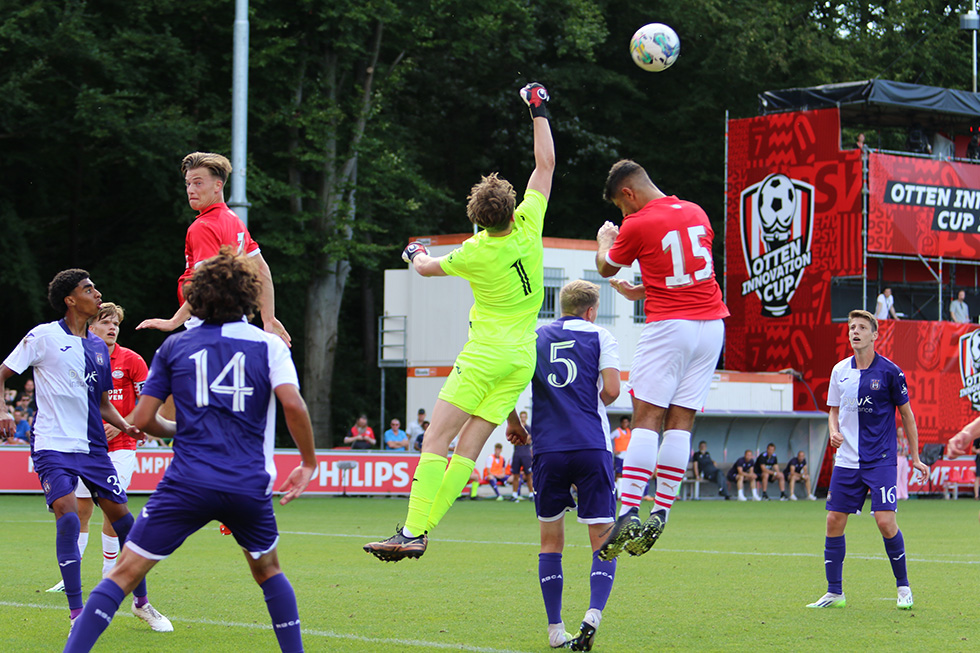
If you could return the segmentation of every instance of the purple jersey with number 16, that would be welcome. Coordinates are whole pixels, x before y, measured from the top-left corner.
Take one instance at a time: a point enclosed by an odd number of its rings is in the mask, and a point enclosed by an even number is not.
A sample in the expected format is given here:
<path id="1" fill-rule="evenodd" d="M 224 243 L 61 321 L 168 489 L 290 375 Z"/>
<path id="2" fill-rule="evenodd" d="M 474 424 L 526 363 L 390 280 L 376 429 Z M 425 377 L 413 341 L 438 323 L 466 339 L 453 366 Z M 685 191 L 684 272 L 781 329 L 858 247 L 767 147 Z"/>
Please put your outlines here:
<path id="1" fill-rule="evenodd" d="M 174 442 L 174 458 L 165 475 L 166 480 L 218 490 L 270 496 L 276 477 L 273 455 L 275 422 L 275 387 L 284 384 L 299 385 L 295 368 L 288 349 L 281 339 L 243 321 L 215 325 L 206 323 L 197 328 L 169 337 L 155 354 L 142 394 L 163 400 L 173 393 L 176 412 L 177 430 Z"/>

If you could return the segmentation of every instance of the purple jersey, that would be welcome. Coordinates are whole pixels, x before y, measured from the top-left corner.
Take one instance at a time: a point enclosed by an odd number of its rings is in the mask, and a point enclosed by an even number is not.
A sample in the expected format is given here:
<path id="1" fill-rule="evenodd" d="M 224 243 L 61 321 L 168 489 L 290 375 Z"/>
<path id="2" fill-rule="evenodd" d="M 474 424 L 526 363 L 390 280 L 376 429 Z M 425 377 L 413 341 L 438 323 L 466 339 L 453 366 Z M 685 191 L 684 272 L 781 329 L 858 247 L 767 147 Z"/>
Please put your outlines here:
<path id="1" fill-rule="evenodd" d="M 579 317 L 567 316 L 537 329 L 537 363 L 532 382 L 532 413 L 534 417 L 534 455 L 552 452 L 597 449 L 612 451 L 606 409 L 599 395 L 602 388 L 601 369 L 619 369 L 618 345 L 612 335 L 606 330 Z"/>
<path id="2" fill-rule="evenodd" d="M 827 405 L 839 407 L 839 424 L 844 440 L 836 455 L 835 466 L 855 469 L 897 464 L 897 437 L 895 419 L 895 410 L 909 401 L 905 376 L 899 366 L 877 353 L 870 366 L 864 370 L 857 370 L 853 356 L 840 361 L 833 369 L 829 385 Z"/>
<path id="3" fill-rule="evenodd" d="M 33 428 L 33 450 L 69 453 L 94 453 L 108 451 L 100 408 L 103 394 L 113 388 L 108 348 L 102 339 L 87 330 L 84 338 L 72 334 L 64 320 L 37 325 L 18 344 L 3 363 L 18 375 L 30 367 L 34 368 L 35 396 L 38 407 Z"/>
<path id="4" fill-rule="evenodd" d="M 241 321 L 218 325 L 208 324 L 169 337 L 155 354 L 142 394 L 162 399 L 173 393 L 176 412 L 177 429 L 173 447 L 174 458 L 165 475 L 168 480 L 212 489 L 269 496 L 276 478 L 273 454 L 275 427 L 275 388 L 284 384 L 298 385 L 297 375 L 288 349 L 280 339 Z"/>

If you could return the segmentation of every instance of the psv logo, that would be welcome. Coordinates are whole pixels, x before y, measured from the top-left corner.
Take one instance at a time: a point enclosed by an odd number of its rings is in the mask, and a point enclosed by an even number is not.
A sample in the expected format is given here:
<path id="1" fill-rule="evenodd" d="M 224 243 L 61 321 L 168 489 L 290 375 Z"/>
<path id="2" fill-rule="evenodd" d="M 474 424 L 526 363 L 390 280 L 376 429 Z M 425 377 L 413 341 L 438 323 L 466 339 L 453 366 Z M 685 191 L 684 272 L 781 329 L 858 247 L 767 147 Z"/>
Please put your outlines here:
<path id="1" fill-rule="evenodd" d="M 789 303 L 802 278 L 805 269 L 812 261 L 811 249 L 812 245 L 814 202 L 814 186 L 779 173 L 775 173 L 742 190 L 740 200 L 740 233 L 748 280 L 743 282 L 741 290 L 742 297 L 754 292 L 762 302 L 762 315 L 768 317 L 781 317 L 791 313 Z"/>
<path id="2" fill-rule="evenodd" d="M 958 345 L 960 377 L 963 386 L 959 394 L 961 398 L 968 397 L 974 411 L 980 410 L 980 331 L 973 331 L 960 337 Z"/>

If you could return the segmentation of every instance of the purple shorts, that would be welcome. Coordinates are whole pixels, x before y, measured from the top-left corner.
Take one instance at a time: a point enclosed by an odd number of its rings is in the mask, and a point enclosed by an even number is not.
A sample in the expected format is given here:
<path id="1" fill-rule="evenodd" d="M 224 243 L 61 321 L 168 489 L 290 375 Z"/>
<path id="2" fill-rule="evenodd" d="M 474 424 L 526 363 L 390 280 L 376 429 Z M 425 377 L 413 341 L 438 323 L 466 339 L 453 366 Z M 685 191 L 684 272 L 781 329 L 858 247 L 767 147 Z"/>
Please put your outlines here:
<path id="1" fill-rule="evenodd" d="M 126 543 L 129 548 L 147 559 L 161 560 L 173 553 L 189 536 L 213 520 L 219 521 L 230 529 L 238 544 L 255 560 L 276 548 L 279 538 L 271 496 L 259 497 L 204 488 L 190 488 L 168 481 L 164 478 L 139 515 Z"/>
<path id="2" fill-rule="evenodd" d="M 565 511 L 576 508 L 576 503 L 571 494 L 571 486 L 575 485 L 577 489 L 578 504 L 577 508 L 578 520 L 583 523 L 610 523 L 614 521 L 616 503 L 612 452 L 594 449 L 563 452 L 552 452 L 534 455 L 532 468 L 535 490 L 535 506 L 538 519 L 542 521 L 555 521 L 563 516 Z"/>
<path id="3" fill-rule="evenodd" d="M 69 494 L 74 494 L 79 478 L 90 491 L 94 499 L 104 498 L 118 504 L 127 504 L 127 495 L 118 474 L 107 453 L 68 453 L 46 450 L 32 452 L 32 461 L 45 495 L 45 500 L 48 506 L 58 499 Z"/>
<path id="4" fill-rule="evenodd" d="M 858 513 L 864 504 L 867 495 L 870 489 L 872 502 L 871 511 L 895 511 L 897 507 L 897 465 L 882 465 L 877 467 L 857 469 L 834 467 L 826 504 L 826 510 L 852 514 Z"/>

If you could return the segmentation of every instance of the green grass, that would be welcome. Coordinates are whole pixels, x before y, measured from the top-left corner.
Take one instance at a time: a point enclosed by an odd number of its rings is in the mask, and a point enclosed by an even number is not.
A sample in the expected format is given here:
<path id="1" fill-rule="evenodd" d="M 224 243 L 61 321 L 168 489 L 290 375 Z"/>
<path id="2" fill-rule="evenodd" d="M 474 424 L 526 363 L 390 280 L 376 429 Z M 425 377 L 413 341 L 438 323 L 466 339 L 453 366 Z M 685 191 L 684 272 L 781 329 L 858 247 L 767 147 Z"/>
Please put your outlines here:
<path id="1" fill-rule="evenodd" d="M 898 520 L 905 536 L 916 606 L 911 613 L 895 610 L 895 583 L 873 520 L 867 513 L 850 519 L 844 577 L 848 606 L 841 610 L 807 610 L 803 606 L 825 593 L 822 557 L 825 513 L 822 502 L 778 503 L 678 502 L 661 542 L 644 558 L 621 557 L 614 588 L 593 650 L 612 652 L 666 650 L 732 651 L 787 650 L 977 651 L 980 646 L 980 529 L 975 501 L 920 500 L 902 503 Z M 537 524 L 530 503 L 460 502 L 449 512 L 422 560 L 383 564 L 361 551 L 362 543 L 389 534 L 404 517 L 405 499 L 308 497 L 277 510 L 282 537 L 279 559 L 297 592 L 307 651 L 548 651 L 545 616 L 537 579 Z M 252 582 L 240 549 L 213 524 L 190 538 L 171 558 L 159 564 L 149 577 L 150 600 L 174 622 L 175 633 L 153 633 L 123 608 L 95 650 L 245 652 L 277 650 L 260 590 Z M 0 651 L 48 651 L 62 648 L 68 625 L 65 596 L 43 593 L 59 578 L 54 551 L 54 522 L 39 496 L 0 496 L 0 522 L 6 550 L 0 561 Z M 586 529 L 571 518 L 566 525 L 564 620 L 573 632 L 588 606 L 589 553 Z M 97 580 L 101 566 L 97 534 L 82 564 L 86 593 Z M 134 514 L 145 499 L 132 500 Z"/>

